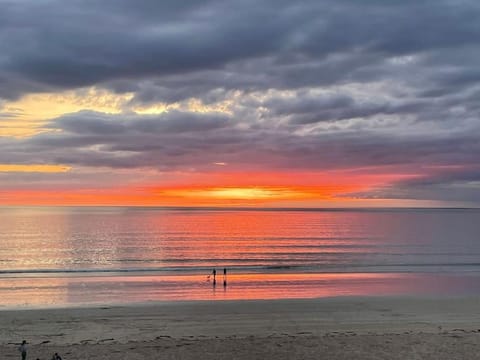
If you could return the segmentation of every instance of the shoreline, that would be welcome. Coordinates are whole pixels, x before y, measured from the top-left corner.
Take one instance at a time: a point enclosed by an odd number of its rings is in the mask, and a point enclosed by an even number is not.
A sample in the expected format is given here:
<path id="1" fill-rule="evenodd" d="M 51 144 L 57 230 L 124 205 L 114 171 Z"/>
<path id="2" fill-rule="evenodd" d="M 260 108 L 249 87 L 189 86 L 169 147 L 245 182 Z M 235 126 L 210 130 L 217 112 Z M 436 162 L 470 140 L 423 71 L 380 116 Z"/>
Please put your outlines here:
<path id="1" fill-rule="evenodd" d="M 241 273 L 232 271 L 228 277 L 228 287 L 222 286 L 220 276 L 218 286 L 212 286 L 212 282 L 207 280 L 204 274 L 193 274 L 167 275 L 133 274 L 117 276 L 15 277 L 0 278 L 0 311 L 31 309 L 40 309 L 113 306 L 132 306 L 176 303 L 190 301 L 246 301 L 261 299 L 276 301 L 282 299 L 327 299 L 333 297 L 430 297 L 445 298 L 454 295 L 462 297 L 471 297 L 480 296 L 480 273 L 476 272 L 450 273 L 452 272 L 422 273 L 413 272 L 399 273 L 395 272 L 349 273 L 272 272 L 264 273 L 255 272 Z"/>

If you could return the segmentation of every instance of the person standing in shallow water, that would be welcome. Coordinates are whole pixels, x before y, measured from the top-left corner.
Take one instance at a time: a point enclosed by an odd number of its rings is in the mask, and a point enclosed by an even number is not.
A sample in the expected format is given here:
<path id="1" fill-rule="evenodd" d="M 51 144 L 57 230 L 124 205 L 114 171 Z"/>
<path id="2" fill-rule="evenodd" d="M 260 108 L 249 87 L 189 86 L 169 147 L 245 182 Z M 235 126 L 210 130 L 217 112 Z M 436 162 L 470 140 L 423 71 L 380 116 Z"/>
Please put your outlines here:
<path id="1" fill-rule="evenodd" d="M 214 267 L 213 272 L 213 284 L 215 287 L 216 283 L 216 270 Z"/>
<path id="2" fill-rule="evenodd" d="M 18 349 L 21 352 L 22 360 L 26 360 L 27 352 L 27 344 L 25 340 L 23 340 L 22 343 Z"/>
<path id="3" fill-rule="evenodd" d="M 225 267 L 223 270 L 223 286 L 226 287 L 227 285 L 227 270 Z"/>

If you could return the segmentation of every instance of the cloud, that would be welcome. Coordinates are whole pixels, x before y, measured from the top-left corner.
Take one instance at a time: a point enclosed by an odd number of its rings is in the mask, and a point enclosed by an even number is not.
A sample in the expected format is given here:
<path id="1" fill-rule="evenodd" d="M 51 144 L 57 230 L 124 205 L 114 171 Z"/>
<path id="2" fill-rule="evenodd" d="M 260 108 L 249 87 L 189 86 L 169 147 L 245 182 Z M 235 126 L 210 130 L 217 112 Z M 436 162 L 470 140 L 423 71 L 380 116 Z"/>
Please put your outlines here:
<path id="1" fill-rule="evenodd" d="M 66 166 L 51 164 L 26 164 L 28 165 L 22 164 L 0 164 L 0 172 L 8 172 L 19 173 L 23 172 L 30 173 L 58 173 L 67 172 L 71 169 Z"/>
<path id="2" fill-rule="evenodd" d="M 341 129 L 299 132 L 288 124 L 271 127 L 269 122 L 261 125 L 240 119 L 224 113 L 194 113 L 174 110 L 157 115 L 121 114 L 107 114 L 89 111 L 85 111 L 60 117 L 47 126 L 55 132 L 42 133 L 27 139 L 10 141 L 5 138 L 0 145 L 4 150 L 0 156 L 0 162 L 13 161 L 23 163 L 33 159 L 69 165 L 98 166 L 117 168 L 148 167 L 171 171 L 181 169 L 210 167 L 211 163 L 226 162 L 239 169 L 308 169 L 319 170 L 354 168 L 370 166 L 401 166 L 412 169 L 427 165 L 459 165 L 472 166 L 477 163 L 476 154 L 480 149 L 474 132 L 434 132 L 422 123 L 410 125 L 417 134 L 394 132 L 395 127 L 402 129 L 402 122 L 388 126 L 385 131 L 378 131 L 378 127 L 365 125 L 359 127 L 355 122 Z"/>
<path id="3" fill-rule="evenodd" d="M 118 91 L 139 89 L 138 101 L 152 97 L 178 99 L 218 88 L 232 88 L 244 90 L 330 84 L 346 81 L 378 78 L 395 69 L 398 64 L 387 66 L 385 61 L 396 57 L 419 54 L 424 56 L 424 63 L 410 66 L 421 71 L 433 64 L 439 67 L 446 66 L 451 57 L 441 62 L 441 54 L 455 50 L 462 52 L 476 46 L 480 31 L 476 24 L 480 9 L 474 1 L 432 1 L 395 3 L 342 1 L 303 1 L 299 3 L 284 1 L 219 1 L 186 2 L 183 6 L 171 1 L 158 2 L 142 1 L 133 3 L 120 1 L 90 2 L 29 1 L 15 2 L 3 0 L 2 4 L 0 73 L 1 97 L 12 98 L 30 92 L 108 84 Z M 159 94 L 152 94 L 152 88 L 157 88 Z"/>
<path id="4" fill-rule="evenodd" d="M 0 0 L 0 99 L 0 135 L 8 135 L 7 126 L 30 137 L 18 139 L 0 137 L 0 164 L 64 164 L 74 168 L 145 169 L 167 172 L 186 171 L 215 171 L 215 164 L 227 163 L 234 171 L 260 170 L 282 171 L 310 170 L 319 172 L 341 169 L 383 169 L 416 176 L 414 181 L 398 180 L 387 190 L 381 189 L 383 196 L 442 197 L 444 189 L 465 188 L 450 192 L 465 199 L 479 179 L 476 156 L 480 149 L 475 135 L 480 129 L 478 46 L 480 5 L 473 0 L 381 1 L 330 0 L 293 2 L 284 0 L 242 1 L 92 1 L 20 1 Z M 30 121 L 37 121 L 38 130 L 29 132 L 17 124 L 25 110 L 29 110 Z M 462 166 L 462 171 L 448 171 L 451 165 Z"/>

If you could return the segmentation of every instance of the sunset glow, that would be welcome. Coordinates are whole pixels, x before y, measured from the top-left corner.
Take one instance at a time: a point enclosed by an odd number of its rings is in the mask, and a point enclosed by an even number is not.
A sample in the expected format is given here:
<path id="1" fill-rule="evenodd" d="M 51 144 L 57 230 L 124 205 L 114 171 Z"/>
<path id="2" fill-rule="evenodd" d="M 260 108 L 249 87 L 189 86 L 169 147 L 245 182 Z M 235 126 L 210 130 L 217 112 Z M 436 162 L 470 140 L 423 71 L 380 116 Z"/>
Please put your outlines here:
<path id="1" fill-rule="evenodd" d="M 347 194 L 368 189 L 368 187 L 356 185 L 333 186 L 326 185 L 324 186 L 303 186 L 217 187 L 149 187 L 139 188 L 133 187 L 111 190 L 90 188 L 77 190 L 45 189 L 39 191 L 21 190 L 0 191 L 0 203 L 11 205 L 27 205 L 31 204 L 44 205 L 102 205 L 161 206 L 195 206 L 270 207 L 284 206 L 289 207 L 357 207 L 366 206 L 370 207 L 385 206 L 431 206 L 435 203 L 404 201 L 397 201 L 393 202 L 383 199 L 357 199 Z"/>
<path id="2" fill-rule="evenodd" d="M 266 200 L 279 199 L 298 198 L 307 196 L 307 193 L 298 190 L 285 188 L 260 188 L 256 187 L 246 188 L 232 187 L 222 188 L 218 188 L 175 190 L 166 191 L 165 194 L 194 198 L 216 199 L 237 200 Z"/>

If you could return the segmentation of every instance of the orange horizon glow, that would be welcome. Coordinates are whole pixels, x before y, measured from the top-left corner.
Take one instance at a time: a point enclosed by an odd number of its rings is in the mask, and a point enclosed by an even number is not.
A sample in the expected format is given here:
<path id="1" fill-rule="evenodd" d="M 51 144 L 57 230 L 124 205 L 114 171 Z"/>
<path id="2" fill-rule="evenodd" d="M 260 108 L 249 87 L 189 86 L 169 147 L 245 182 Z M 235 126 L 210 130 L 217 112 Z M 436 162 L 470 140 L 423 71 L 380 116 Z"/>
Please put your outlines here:
<path id="1" fill-rule="evenodd" d="M 302 188 L 273 187 L 239 188 L 227 188 L 215 187 L 213 188 L 167 189 L 157 190 L 133 189 L 117 190 L 93 189 L 77 191 L 65 190 L 32 190 L 0 191 L 0 205 L 21 206 L 155 206 L 178 207 L 307 207 L 365 207 L 440 206 L 432 202 L 427 202 L 392 199 L 358 199 L 350 196 L 339 196 L 325 188 L 306 187 Z"/>
<path id="2" fill-rule="evenodd" d="M 417 174 L 369 171 L 364 169 L 349 169 L 335 171 L 317 172 L 226 172 L 194 173 L 195 185 L 192 185 L 192 173 L 176 173 L 164 178 L 162 184 L 155 184 L 151 179 L 140 181 L 135 185 L 100 187 L 93 186 L 53 188 L 49 185 L 38 188 L 20 188 L 0 189 L 0 205 L 77 206 L 160 206 L 187 207 L 340 207 L 383 206 L 387 207 L 402 206 L 412 206 L 412 202 L 392 199 L 365 199 L 357 198 L 357 194 L 381 188 L 401 180 L 416 178 Z M 4 165 L 3 171 L 42 172 L 50 173 L 71 171 L 70 167 L 62 165 Z M 3 167 L 0 163 L 0 174 Z"/>
<path id="3" fill-rule="evenodd" d="M 264 186 L 258 187 L 216 187 L 140 188 L 126 188 L 122 190 L 95 189 L 73 190 L 20 190 L 0 191 L 0 202 L 9 205 L 27 205 L 31 204 L 40 205 L 129 205 L 205 206 L 232 205 L 257 205 L 282 200 L 302 200 L 306 199 L 335 200 L 333 188 L 291 187 Z"/>

